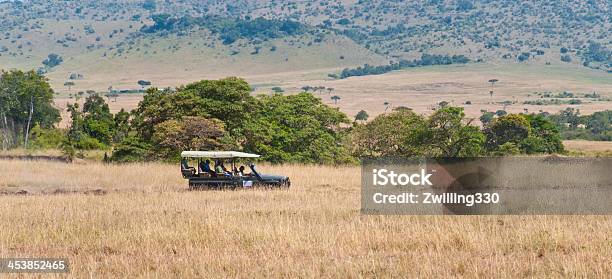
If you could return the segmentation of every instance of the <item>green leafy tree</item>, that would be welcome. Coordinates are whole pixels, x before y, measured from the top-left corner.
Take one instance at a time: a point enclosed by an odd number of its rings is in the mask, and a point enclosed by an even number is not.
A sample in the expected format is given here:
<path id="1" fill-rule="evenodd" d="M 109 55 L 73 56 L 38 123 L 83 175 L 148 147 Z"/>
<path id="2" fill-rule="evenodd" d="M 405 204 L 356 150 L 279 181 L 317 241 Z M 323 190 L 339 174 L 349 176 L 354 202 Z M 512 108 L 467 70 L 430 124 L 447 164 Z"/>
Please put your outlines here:
<path id="1" fill-rule="evenodd" d="M 590 117 L 587 118 L 586 123 L 586 127 L 594 134 L 610 134 L 612 131 L 612 110 L 607 110 L 605 111 L 597 112 L 593 113 Z"/>
<path id="2" fill-rule="evenodd" d="M 25 72 L 17 70 L 12 70 L 7 72 L 3 71 L 0 74 L 0 122 L 2 145 L 3 149 L 15 147 L 21 138 L 25 141 L 26 135 L 31 127 L 38 125 L 42 128 L 47 129 L 52 128 L 54 124 L 58 122 L 60 118 L 59 112 L 53 105 L 53 92 L 46 78 L 33 71 Z"/>
<path id="3" fill-rule="evenodd" d="M 67 109 L 71 115 L 71 125 L 68 131 L 65 139 L 61 146 L 63 152 L 68 158 L 83 157 L 83 150 L 105 149 L 106 147 L 96 139 L 91 137 L 85 132 L 84 127 L 85 122 L 83 114 L 77 103 L 73 104 L 69 104 Z"/>
<path id="4" fill-rule="evenodd" d="M 426 120 L 421 116 L 409 111 L 395 111 L 390 113 L 379 115 L 371 121 L 363 125 L 356 125 L 351 132 L 349 144 L 351 152 L 355 157 L 366 158 L 395 157 L 398 158 L 404 158 L 424 155 L 427 151 L 424 145 L 425 138 Z"/>
<path id="5" fill-rule="evenodd" d="M 129 122 L 130 114 L 127 112 L 122 108 L 118 113 L 114 115 L 114 124 L 113 128 L 114 132 L 113 137 L 113 142 L 118 143 L 122 141 L 123 139 L 127 137 L 130 131 L 130 127 Z"/>
<path id="6" fill-rule="evenodd" d="M 65 139 L 66 136 L 63 130 L 58 129 L 54 128 L 50 128 L 46 129 L 41 127 L 41 126 L 37 124 L 30 130 L 31 142 L 29 147 L 35 149 L 55 149 L 60 148 L 62 143 Z"/>
<path id="7" fill-rule="evenodd" d="M 522 152 L 529 154 L 542 153 L 559 153 L 565 151 L 560 136 L 559 129 L 550 121 L 539 115 L 525 115 L 524 117 L 528 120 L 531 128 L 531 132 L 530 136 L 520 142 L 519 146 Z"/>
<path id="8" fill-rule="evenodd" d="M 437 110 L 427 121 L 426 140 L 426 145 L 428 145 L 428 155 L 434 157 L 469 157 L 482 155 L 485 141 L 485 136 L 478 127 L 470 125 L 470 121 L 466 124 L 463 123 L 465 116 L 463 108 L 453 107 L 446 107 Z"/>
<path id="9" fill-rule="evenodd" d="M 498 156 L 506 156 L 517 155 L 521 153 L 520 149 L 519 148 L 515 143 L 511 142 L 507 142 L 501 145 L 500 145 L 498 149 L 493 152 L 492 154 Z"/>
<path id="10" fill-rule="evenodd" d="M 480 117 L 479 119 L 483 125 L 485 125 L 489 123 L 494 119 L 495 116 L 496 115 L 491 112 L 485 111 Z"/>
<path id="11" fill-rule="evenodd" d="M 345 114 L 322 103 L 321 99 L 316 97 L 309 93 L 301 93 L 296 95 L 285 96 L 281 95 L 261 96 L 257 99 L 257 104 L 248 124 L 245 129 L 245 141 L 243 145 L 246 151 L 264 155 L 263 159 L 274 163 L 289 162 L 338 164 L 353 161 L 347 150 L 342 144 L 344 137 L 341 125 L 350 123 Z"/>
<path id="12" fill-rule="evenodd" d="M 137 137 L 132 136 L 128 136 L 121 141 L 114 149 L 111 157 L 111 161 L 116 162 L 134 162 L 145 161 L 153 158 L 154 151 L 153 150 L 153 146 L 149 143 L 148 143 Z"/>
<path id="13" fill-rule="evenodd" d="M 178 159 L 181 151 L 186 150 L 215 150 L 223 147 L 223 137 L 225 136 L 224 123 L 217 119 L 208 119 L 201 117 L 185 117 L 180 120 L 168 120 L 155 126 L 155 132 L 153 136 L 153 140 L 156 147 L 156 153 L 160 158 L 171 159 Z"/>
<path id="14" fill-rule="evenodd" d="M 110 112 L 108 105 L 101 96 L 94 94 L 86 98 L 83 108 L 83 132 L 105 145 L 110 145 L 113 137 L 115 124 L 113 116 Z"/>
<path id="15" fill-rule="evenodd" d="M 355 120 L 365 122 L 369 118 L 369 114 L 364 110 L 360 110 L 355 116 Z"/>
<path id="16" fill-rule="evenodd" d="M 531 132 L 531 127 L 529 122 L 524 115 L 516 114 L 511 114 L 494 119 L 485 129 L 487 146 L 491 150 L 495 150 L 500 146 L 508 142 L 511 142 L 517 145 L 523 140 L 530 136 Z"/>
<path id="17" fill-rule="evenodd" d="M 175 93 L 168 90 L 160 90 L 156 88 L 149 88 L 143 99 L 133 113 L 132 125 L 139 137 L 147 142 L 151 141 L 154 126 L 168 120 L 178 120 L 185 116 L 198 116 L 208 118 L 214 118 L 222 120 L 230 136 L 240 140 L 245 123 L 252 109 L 254 99 L 250 94 L 250 86 L 242 79 L 231 77 L 219 80 L 205 80 L 177 88 Z"/>

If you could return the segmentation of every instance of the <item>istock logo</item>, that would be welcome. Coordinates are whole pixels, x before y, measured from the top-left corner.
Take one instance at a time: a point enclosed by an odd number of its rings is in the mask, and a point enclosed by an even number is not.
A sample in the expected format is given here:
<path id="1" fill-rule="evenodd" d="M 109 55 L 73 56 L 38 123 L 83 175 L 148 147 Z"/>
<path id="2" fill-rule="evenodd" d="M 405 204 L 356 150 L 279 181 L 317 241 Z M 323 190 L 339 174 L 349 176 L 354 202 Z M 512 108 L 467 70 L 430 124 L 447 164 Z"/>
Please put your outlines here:
<path id="1" fill-rule="evenodd" d="M 420 173 L 416 173 L 410 174 L 402 173 L 398 174 L 393 171 L 390 171 L 386 169 L 373 169 L 373 186 L 384 186 L 388 185 L 399 186 L 397 185 L 405 186 L 409 185 L 418 186 L 433 186 L 429 179 L 433 174 L 431 173 L 427 173 L 425 169 L 421 169 Z"/>

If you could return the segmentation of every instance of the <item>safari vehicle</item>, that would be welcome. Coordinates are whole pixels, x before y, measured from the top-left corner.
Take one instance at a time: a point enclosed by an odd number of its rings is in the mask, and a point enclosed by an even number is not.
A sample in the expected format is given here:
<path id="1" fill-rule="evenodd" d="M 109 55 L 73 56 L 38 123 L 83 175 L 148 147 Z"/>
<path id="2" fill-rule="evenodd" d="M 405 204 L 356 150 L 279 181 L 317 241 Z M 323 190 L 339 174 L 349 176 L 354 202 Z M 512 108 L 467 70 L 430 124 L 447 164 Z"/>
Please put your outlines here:
<path id="1" fill-rule="evenodd" d="M 183 151 L 181 154 L 181 171 L 183 178 L 188 179 L 190 190 L 200 189 L 247 188 L 262 186 L 284 188 L 290 187 L 290 178 L 285 176 L 260 174 L 256 169 L 254 164 L 247 160 L 260 157 L 260 155 L 233 151 Z M 249 173 L 246 166 L 242 172 L 241 172 L 237 165 L 239 161 L 247 164 Z M 227 162 L 228 167 L 224 167 Z M 196 164 L 190 165 L 190 162 Z"/>

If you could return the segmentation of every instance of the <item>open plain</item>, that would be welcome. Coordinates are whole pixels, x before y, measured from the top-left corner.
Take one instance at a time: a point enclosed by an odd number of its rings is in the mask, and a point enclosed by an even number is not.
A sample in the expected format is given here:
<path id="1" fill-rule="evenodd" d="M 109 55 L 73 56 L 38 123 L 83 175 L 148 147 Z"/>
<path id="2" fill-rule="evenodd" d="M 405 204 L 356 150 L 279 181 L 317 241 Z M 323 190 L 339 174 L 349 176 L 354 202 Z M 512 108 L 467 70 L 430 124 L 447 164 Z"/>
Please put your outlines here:
<path id="1" fill-rule="evenodd" d="M 300 277 L 402 277 L 479 276 L 509 278 L 524 277 L 568 277 L 581 276 L 601 278 L 611 273 L 612 245 L 610 234 L 612 223 L 610 216 L 368 216 L 360 214 L 360 168 L 355 166 L 335 167 L 292 165 L 259 167 L 265 173 L 281 173 L 291 177 L 293 184 L 289 190 L 188 191 L 176 165 L 164 164 L 105 165 L 98 163 L 68 164 L 55 162 L 3 160 L 0 165 L 0 257 L 65 257 L 70 260 L 72 277 L 203 277 L 207 278 Z"/>

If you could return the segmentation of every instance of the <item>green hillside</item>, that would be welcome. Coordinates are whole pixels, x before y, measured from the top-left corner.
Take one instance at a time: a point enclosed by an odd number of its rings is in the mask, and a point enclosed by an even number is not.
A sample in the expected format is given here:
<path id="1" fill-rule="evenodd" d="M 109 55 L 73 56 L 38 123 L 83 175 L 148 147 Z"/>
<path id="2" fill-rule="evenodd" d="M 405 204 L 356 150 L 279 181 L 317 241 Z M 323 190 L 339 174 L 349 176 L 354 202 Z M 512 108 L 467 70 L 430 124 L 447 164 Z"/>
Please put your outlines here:
<path id="1" fill-rule="evenodd" d="M 88 85 L 103 89 L 111 82 L 117 84 L 132 84 L 139 78 L 155 79 L 159 75 L 178 80 L 194 80 L 203 75 L 214 77 L 228 74 L 253 75 L 328 69 L 332 76 L 347 68 L 357 75 L 376 74 L 405 67 L 399 65 L 431 65 L 420 61 L 425 57 L 449 57 L 433 64 L 454 63 L 456 57 L 472 62 L 553 64 L 558 65 L 573 64 L 609 72 L 612 68 L 612 43 L 609 1 L 601 0 L 575 1 L 534 1 L 530 2 L 477 0 L 379 1 L 234 1 L 230 4 L 213 1 L 184 0 L 180 1 L 114 1 L 108 4 L 97 1 L 38 1 L 4 1 L 0 3 L 0 68 L 36 69 L 47 74 L 55 84 L 61 84 L 73 74 L 87 81 Z M 356 68 L 365 64 L 379 66 L 367 68 Z"/>

